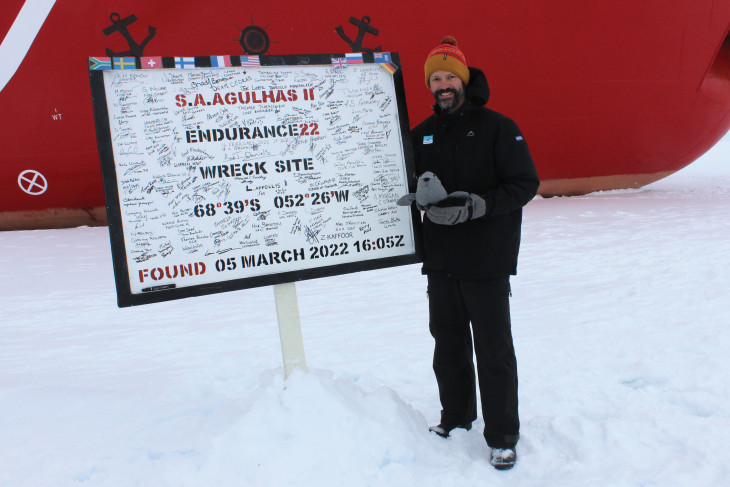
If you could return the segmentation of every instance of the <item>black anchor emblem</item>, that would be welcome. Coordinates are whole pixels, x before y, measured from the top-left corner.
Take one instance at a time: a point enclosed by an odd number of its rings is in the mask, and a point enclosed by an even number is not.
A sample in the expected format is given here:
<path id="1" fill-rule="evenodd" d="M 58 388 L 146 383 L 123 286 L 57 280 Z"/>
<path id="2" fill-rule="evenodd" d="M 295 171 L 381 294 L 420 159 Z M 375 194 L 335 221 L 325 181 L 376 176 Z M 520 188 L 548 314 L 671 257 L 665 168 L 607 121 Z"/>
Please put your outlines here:
<path id="1" fill-rule="evenodd" d="M 379 30 L 369 25 L 371 20 L 369 16 L 365 16 L 360 20 L 350 16 L 349 22 L 358 27 L 359 31 L 357 36 L 354 42 L 346 35 L 342 26 L 338 26 L 335 30 L 341 38 L 347 42 L 353 52 L 381 52 L 381 45 L 373 49 L 363 47 L 362 44 L 364 38 L 366 34 L 372 34 L 376 36 L 379 34 Z"/>
<path id="2" fill-rule="evenodd" d="M 110 14 L 111 25 L 103 30 L 103 35 L 108 36 L 118 31 L 127 41 L 130 49 L 124 52 L 116 53 L 107 48 L 106 51 L 108 56 L 113 57 L 129 56 L 142 57 L 144 48 L 156 34 L 156 27 L 148 26 L 149 35 L 139 45 L 129 33 L 128 26 L 138 20 L 135 14 L 122 19 L 117 12 Z"/>

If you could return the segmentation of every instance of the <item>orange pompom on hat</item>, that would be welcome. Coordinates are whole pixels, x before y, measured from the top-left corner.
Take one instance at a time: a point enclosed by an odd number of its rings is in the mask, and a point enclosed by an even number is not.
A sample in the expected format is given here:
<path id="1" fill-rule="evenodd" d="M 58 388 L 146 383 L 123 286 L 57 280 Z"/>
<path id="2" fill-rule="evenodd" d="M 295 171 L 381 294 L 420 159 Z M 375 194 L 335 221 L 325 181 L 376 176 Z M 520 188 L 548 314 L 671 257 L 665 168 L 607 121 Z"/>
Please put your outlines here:
<path id="1" fill-rule="evenodd" d="M 464 85 L 468 84 L 470 77 L 464 54 L 458 47 L 456 39 L 450 35 L 443 38 L 440 44 L 429 53 L 424 67 L 425 71 L 425 77 L 427 88 L 429 85 L 429 78 L 433 72 L 441 70 L 455 74 L 463 81 Z"/>

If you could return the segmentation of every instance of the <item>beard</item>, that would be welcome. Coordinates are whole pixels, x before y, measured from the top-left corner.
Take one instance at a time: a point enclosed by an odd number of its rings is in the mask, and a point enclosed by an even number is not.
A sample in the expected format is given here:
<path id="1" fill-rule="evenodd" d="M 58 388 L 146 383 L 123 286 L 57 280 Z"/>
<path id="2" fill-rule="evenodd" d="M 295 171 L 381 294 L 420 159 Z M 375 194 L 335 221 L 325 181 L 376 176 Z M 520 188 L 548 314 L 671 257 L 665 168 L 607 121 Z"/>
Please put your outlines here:
<path id="1" fill-rule="evenodd" d="M 460 103 L 464 96 L 464 92 L 463 88 L 448 88 L 446 89 L 438 90 L 432 94 L 438 106 L 443 110 L 450 110 L 455 107 Z M 440 100 L 440 95 L 444 93 L 452 93 L 453 96 L 447 100 Z"/>

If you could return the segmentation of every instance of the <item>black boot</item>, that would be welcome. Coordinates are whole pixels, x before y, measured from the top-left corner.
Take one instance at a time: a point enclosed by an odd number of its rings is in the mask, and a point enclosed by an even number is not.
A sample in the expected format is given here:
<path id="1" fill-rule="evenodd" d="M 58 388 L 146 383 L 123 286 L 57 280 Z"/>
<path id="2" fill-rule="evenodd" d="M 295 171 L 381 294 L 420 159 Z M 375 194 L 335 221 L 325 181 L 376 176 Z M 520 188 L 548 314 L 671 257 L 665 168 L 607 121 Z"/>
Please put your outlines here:
<path id="1" fill-rule="evenodd" d="M 456 425 L 452 425 L 444 423 L 440 423 L 439 425 L 429 427 L 429 431 L 430 431 L 444 438 L 448 438 L 450 435 L 450 431 L 456 428 L 461 428 L 469 431 L 473 425 L 470 423 L 460 424 Z"/>
<path id="2" fill-rule="evenodd" d="M 498 448 L 493 448 L 491 452 L 491 463 L 494 468 L 501 470 L 508 470 L 512 468 L 515 464 L 516 460 L 516 453 L 514 448 L 508 448 L 504 449 Z"/>

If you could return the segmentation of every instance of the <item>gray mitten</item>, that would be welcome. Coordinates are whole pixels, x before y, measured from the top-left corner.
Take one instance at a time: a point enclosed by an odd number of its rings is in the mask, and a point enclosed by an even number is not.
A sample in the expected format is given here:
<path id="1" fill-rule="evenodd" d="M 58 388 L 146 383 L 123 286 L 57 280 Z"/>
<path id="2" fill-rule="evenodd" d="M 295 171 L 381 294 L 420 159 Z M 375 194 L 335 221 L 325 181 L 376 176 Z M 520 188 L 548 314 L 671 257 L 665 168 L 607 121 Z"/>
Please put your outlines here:
<path id="1" fill-rule="evenodd" d="M 402 197 L 397 201 L 397 205 L 404 206 L 408 206 L 415 200 L 418 210 L 425 210 L 430 206 L 439 202 L 447 198 L 447 193 L 438 177 L 430 171 L 425 171 L 419 178 L 417 184 L 417 189 L 416 193 L 410 193 Z"/>
<path id="2" fill-rule="evenodd" d="M 478 195 L 460 191 L 449 194 L 447 200 L 442 202 L 440 206 L 432 206 L 426 210 L 427 217 L 434 223 L 442 225 L 452 225 L 465 222 L 469 220 L 479 218 L 486 213 L 486 203 L 484 199 Z"/>

